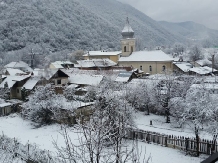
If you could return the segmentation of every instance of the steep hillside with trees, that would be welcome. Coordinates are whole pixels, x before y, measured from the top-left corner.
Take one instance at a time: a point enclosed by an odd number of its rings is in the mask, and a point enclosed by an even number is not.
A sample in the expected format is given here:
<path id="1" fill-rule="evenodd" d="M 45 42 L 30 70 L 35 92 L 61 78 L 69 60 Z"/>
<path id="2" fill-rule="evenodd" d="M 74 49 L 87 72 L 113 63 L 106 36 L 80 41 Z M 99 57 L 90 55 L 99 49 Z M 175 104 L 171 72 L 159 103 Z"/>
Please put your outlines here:
<path id="1" fill-rule="evenodd" d="M 48 53 L 60 51 L 67 49 L 70 51 L 81 49 L 86 50 L 91 50 L 108 49 L 119 50 L 120 46 L 119 40 L 121 37 L 120 33 L 125 23 L 126 16 L 128 16 L 133 29 L 135 30 L 137 40 L 142 44 L 141 48 L 154 45 L 167 45 L 177 41 L 184 42 L 185 40 L 183 37 L 172 34 L 167 30 L 161 27 L 158 23 L 132 7 L 113 0 L 62 0 L 34 0 L 30 1 L 26 0 L 0 0 L 0 53 L 5 54 L 10 51 L 17 51 L 33 49 L 42 53 Z"/>

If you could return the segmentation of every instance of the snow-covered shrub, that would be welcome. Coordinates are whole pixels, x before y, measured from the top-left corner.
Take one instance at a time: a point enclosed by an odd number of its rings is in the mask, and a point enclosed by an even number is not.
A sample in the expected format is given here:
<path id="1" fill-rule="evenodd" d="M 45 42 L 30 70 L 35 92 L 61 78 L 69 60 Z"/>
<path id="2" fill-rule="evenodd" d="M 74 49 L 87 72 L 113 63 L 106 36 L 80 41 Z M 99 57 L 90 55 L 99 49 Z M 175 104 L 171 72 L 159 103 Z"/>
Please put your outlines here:
<path id="1" fill-rule="evenodd" d="M 89 102 L 94 102 L 92 101 L 96 100 L 97 92 L 95 91 L 97 91 L 95 86 L 90 86 L 88 87 L 87 88 L 87 92 L 85 96 L 85 100 Z"/>
<path id="2" fill-rule="evenodd" d="M 31 95 L 29 97 L 29 101 L 24 104 L 22 114 L 28 119 L 32 120 L 32 121 L 40 124 L 41 125 L 45 124 L 49 124 L 53 122 L 59 118 L 60 114 L 60 110 L 64 108 L 64 102 L 66 101 L 63 95 L 56 95 L 51 85 L 47 85 L 45 86 L 40 86 L 36 88 L 35 92 Z"/>
<path id="3" fill-rule="evenodd" d="M 70 100 L 75 100 L 75 94 L 76 90 L 75 87 L 69 87 L 69 86 L 65 88 L 64 91 L 63 95 L 64 95 L 67 100 L 72 101 Z"/>
<path id="4" fill-rule="evenodd" d="M 48 163 L 46 162 L 54 163 L 58 163 L 62 161 L 56 157 L 55 157 L 48 151 L 42 150 L 38 148 L 35 144 L 28 144 L 30 143 L 24 144 L 26 145 L 20 143 L 17 139 L 11 139 L 4 135 L 0 135 L 0 162 L 3 163 L 20 163 L 33 162 Z"/>

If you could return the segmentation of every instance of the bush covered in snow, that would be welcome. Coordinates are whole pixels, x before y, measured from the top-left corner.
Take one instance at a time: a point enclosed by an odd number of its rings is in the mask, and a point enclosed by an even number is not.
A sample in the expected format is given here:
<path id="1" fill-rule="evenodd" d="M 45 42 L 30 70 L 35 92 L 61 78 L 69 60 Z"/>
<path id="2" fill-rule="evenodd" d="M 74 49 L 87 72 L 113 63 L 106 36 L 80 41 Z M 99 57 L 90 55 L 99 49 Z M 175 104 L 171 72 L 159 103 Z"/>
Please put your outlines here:
<path id="1" fill-rule="evenodd" d="M 31 120 L 41 125 L 46 124 L 50 124 L 60 118 L 61 113 L 61 109 L 67 108 L 64 102 L 67 100 L 61 95 L 56 95 L 51 85 L 47 85 L 45 86 L 40 86 L 36 88 L 35 92 L 31 95 L 29 97 L 29 101 L 24 104 L 22 113 L 26 118 Z"/>

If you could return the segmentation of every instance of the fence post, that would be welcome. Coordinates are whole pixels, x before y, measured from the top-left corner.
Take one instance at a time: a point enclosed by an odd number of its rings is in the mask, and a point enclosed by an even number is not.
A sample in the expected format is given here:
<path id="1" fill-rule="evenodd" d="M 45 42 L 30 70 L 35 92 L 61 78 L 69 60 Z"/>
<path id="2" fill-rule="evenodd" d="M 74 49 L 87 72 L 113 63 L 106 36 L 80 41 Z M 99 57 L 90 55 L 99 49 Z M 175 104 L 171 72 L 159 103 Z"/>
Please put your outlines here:
<path id="1" fill-rule="evenodd" d="M 165 147 L 169 147 L 168 146 L 167 142 L 168 136 L 165 136 Z"/>
<path id="2" fill-rule="evenodd" d="M 186 154 L 187 154 L 189 146 L 189 138 L 185 138 L 185 146 Z"/>

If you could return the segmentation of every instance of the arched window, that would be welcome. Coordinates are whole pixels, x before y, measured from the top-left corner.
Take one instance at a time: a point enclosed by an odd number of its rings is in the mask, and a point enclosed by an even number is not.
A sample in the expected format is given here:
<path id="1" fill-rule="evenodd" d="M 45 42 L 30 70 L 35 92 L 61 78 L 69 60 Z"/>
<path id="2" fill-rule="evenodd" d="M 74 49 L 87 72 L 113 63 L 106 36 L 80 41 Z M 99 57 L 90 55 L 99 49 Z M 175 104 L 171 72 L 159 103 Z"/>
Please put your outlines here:
<path id="1" fill-rule="evenodd" d="M 149 69 L 151 72 L 152 70 L 152 66 L 150 64 Z"/>
<path id="2" fill-rule="evenodd" d="M 131 52 L 133 52 L 133 46 L 131 46 Z"/>
<path id="3" fill-rule="evenodd" d="M 164 66 L 166 65 L 162 66 L 162 71 L 165 71 L 166 70 L 166 66 Z"/>
<path id="4" fill-rule="evenodd" d="M 126 50 L 126 46 L 124 46 L 124 52 L 128 51 Z"/>

